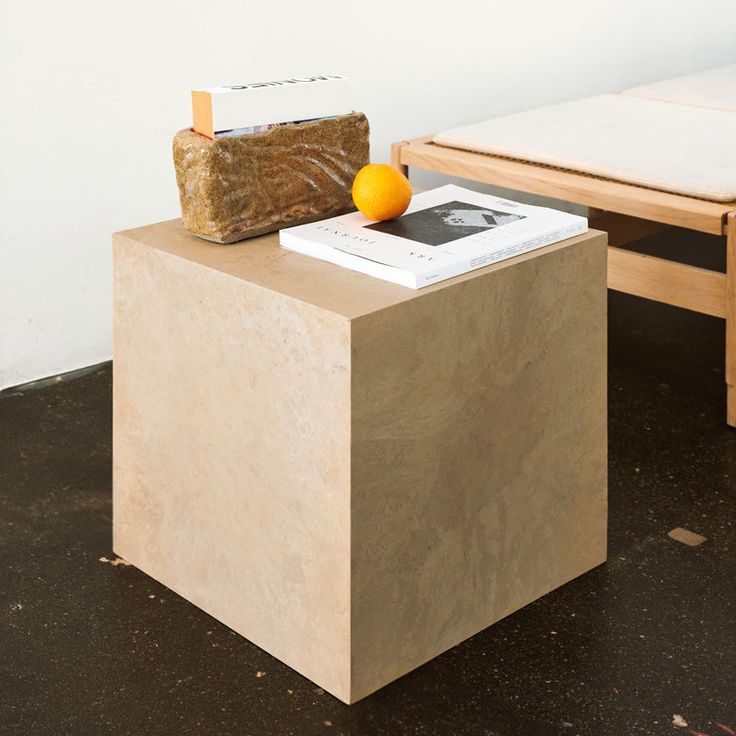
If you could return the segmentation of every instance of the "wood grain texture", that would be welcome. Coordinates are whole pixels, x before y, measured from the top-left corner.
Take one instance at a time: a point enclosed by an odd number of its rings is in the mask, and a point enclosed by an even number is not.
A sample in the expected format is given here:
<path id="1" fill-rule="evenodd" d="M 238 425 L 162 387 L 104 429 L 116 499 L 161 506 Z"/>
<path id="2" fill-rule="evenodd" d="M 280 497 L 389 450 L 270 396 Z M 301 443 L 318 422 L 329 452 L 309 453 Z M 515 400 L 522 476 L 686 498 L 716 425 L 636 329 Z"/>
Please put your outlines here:
<path id="1" fill-rule="evenodd" d="M 730 212 L 727 218 L 726 242 L 727 248 L 727 272 L 726 295 L 727 304 L 726 317 L 726 363 L 727 401 L 727 423 L 731 426 L 736 428 L 736 212 Z"/>
<path id="2" fill-rule="evenodd" d="M 717 317 L 726 317 L 727 309 L 726 276 L 721 273 L 675 262 L 618 248 L 610 247 L 608 253 L 608 286 L 612 289 Z"/>
<path id="3" fill-rule="evenodd" d="M 406 176 L 408 176 L 408 166 L 401 163 L 401 147 L 407 143 L 405 142 L 396 142 L 391 145 L 390 162 L 392 166 Z"/>
<path id="4" fill-rule="evenodd" d="M 539 165 L 412 140 L 400 147 L 399 160 L 401 164 L 567 201 L 654 221 L 719 235 L 723 233 L 723 219 L 727 212 L 736 209 L 736 203 L 718 203 L 705 201 Z"/>

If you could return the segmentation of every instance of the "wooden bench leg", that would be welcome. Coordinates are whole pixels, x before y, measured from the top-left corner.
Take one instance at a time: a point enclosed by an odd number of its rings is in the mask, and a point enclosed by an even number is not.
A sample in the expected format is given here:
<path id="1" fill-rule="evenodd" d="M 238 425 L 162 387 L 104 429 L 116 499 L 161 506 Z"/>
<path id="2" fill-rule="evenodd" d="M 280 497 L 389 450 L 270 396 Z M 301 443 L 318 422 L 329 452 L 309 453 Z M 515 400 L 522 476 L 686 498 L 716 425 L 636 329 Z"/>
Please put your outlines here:
<path id="1" fill-rule="evenodd" d="M 408 166 L 401 163 L 401 148 L 407 143 L 403 141 L 391 144 L 391 165 L 406 176 L 408 176 Z"/>
<path id="2" fill-rule="evenodd" d="M 736 427 L 736 212 L 730 212 L 727 217 L 726 243 L 727 247 L 726 324 L 726 366 L 727 398 L 727 423 L 732 427 Z"/>

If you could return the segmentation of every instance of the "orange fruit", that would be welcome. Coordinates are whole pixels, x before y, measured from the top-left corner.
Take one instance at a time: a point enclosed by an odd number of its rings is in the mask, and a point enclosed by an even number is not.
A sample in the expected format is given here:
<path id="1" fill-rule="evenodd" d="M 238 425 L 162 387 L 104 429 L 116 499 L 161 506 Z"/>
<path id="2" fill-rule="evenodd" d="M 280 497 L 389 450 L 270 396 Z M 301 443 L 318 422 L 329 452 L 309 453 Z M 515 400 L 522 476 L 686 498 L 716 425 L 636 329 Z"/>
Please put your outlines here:
<path id="1" fill-rule="evenodd" d="M 391 166 L 384 164 L 368 164 L 358 171 L 352 186 L 352 197 L 357 208 L 368 219 L 381 221 L 393 219 L 403 214 L 409 205 L 412 195 L 412 190 L 408 178 Z"/>

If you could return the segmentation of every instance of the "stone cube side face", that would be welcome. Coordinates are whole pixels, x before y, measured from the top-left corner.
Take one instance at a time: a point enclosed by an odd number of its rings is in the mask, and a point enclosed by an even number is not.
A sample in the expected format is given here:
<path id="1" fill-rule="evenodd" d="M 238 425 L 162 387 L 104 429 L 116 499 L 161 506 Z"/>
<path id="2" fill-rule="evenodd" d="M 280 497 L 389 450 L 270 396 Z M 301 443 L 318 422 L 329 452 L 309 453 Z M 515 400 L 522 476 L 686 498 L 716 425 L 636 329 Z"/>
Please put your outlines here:
<path id="1" fill-rule="evenodd" d="M 369 124 L 362 112 L 295 125 L 284 125 L 262 133 L 210 140 L 190 130 L 178 131 L 173 140 L 173 155 L 180 196 L 183 223 L 188 230 L 201 237 L 220 243 L 230 243 L 287 227 L 341 214 L 353 210 L 351 187 L 355 174 L 369 161 Z"/>
<path id="2" fill-rule="evenodd" d="M 114 549 L 116 553 L 342 699 L 349 699 L 350 519 L 349 515 L 350 421 L 349 322 L 330 313 L 117 235 L 114 248 Z"/>
<path id="3" fill-rule="evenodd" d="M 599 235 L 354 321 L 352 327 L 352 492 L 351 701 L 362 697 L 605 560 L 607 504 L 606 381 L 606 236 Z"/>

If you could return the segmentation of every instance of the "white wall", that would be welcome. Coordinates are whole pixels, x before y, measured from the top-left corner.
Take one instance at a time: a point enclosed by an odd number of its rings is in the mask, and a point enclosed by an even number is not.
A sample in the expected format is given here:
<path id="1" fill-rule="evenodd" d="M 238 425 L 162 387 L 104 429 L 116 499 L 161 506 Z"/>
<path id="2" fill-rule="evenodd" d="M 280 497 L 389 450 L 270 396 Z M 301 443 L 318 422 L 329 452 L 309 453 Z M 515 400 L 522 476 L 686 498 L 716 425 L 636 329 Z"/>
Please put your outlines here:
<path id="1" fill-rule="evenodd" d="M 387 161 L 389 142 L 478 119 L 736 62 L 734 0 L 539 0 L 430 2 L 250 2 L 222 0 L 55 2 L 0 0 L 0 359 L 0 388 L 99 362 L 110 357 L 110 232 L 178 215 L 178 201 L 170 155 L 171 134 L 190 123 L 189 90 L 194 87 L 325 72 L 352 76 L 356 106 L 372 121 L 372 160 Z"/>

